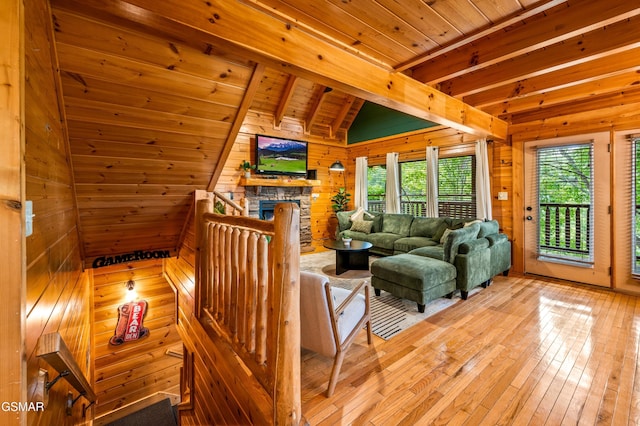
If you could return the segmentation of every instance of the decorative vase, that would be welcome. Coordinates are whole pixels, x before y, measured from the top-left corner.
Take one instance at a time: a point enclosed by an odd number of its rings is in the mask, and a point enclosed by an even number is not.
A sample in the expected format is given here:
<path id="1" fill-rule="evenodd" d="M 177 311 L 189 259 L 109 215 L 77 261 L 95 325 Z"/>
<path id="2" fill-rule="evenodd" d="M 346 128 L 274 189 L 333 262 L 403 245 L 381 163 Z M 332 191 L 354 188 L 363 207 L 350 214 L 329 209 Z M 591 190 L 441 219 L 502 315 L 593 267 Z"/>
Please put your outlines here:
<path id="1" fill-rule="evenodd" d="M 249 179 L 251 176 L 251 175 L 250 171 L 247 170 L 244 172 L 245 178 Z"/>

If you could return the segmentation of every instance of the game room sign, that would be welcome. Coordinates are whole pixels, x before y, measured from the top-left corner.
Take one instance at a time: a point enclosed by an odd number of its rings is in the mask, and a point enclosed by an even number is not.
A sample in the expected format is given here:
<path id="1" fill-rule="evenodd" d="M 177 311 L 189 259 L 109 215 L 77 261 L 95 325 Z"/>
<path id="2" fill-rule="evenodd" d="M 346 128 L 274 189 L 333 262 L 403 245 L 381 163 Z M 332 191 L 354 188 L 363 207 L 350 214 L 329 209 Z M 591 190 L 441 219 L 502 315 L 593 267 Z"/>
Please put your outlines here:
<path id="1" fill-rule="evenodd" d="M 141 250 L 137 250 L 133 252 L 114 256 L 102 256 L 95 258 L 92 264 L 92 268 L 96 268 L 128 262 L 155 259 L 169 258 L 171 255 L 169 250 L 145 251 Z"/>

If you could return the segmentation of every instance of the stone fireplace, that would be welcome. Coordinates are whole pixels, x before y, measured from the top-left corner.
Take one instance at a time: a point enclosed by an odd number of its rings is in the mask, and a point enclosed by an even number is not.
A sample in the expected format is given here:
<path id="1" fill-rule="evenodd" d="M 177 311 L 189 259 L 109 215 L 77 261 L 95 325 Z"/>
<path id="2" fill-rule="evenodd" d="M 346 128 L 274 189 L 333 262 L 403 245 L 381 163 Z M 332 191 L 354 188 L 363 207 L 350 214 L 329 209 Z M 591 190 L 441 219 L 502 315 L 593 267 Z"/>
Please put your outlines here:
<path id="1" fill-rule="evenodd" d="M 304 187 L 281 186 L 245 186 L 245 197 L 249 207 L 249 216 L 262 219 L 269 220 L 273 218 L 273 209 L 278 202 L 293 202 L 299 205 L 300 209 L 300 243 L 302 252 L 313 251 L 311 232 L 311 226 L 310 209 L 312 188 L 308 186 Z"/>

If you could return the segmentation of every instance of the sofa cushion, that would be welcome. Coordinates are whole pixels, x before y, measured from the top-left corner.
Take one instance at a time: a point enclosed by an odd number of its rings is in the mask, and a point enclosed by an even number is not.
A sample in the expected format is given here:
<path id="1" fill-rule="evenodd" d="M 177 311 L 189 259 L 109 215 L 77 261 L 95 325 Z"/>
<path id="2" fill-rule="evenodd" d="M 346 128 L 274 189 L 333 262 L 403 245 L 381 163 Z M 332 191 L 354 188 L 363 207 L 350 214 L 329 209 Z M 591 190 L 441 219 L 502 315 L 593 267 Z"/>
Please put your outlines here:
<path id="1" fill-rule="evenodd" d="M 449 235 L 453 230 L 449 228 L 445 229 L 439 241 L 440 244 L 444 244 Z"/>
<path id="2" fill-rule="evenodd" d="M 371 242 L 374 247 L 383 249 L 388 250 L 391 252 L 393 251 L 395 241 L 402 237 L 396 234 L 383 232 L 378 233 L 373 233 L 366 235 L 366 241 Z"/>
<path id="3" fill-rule="evenodd" d="M 491 220 L 487 221 L 483 221 L 480 225 L 480 230 L 478 236 L 478 238 L 483 238 L 487 236 L 487 235 L 498 234 L 499 232 L 499 225 L 497 221 L 495 220 Z"/>
<path id="4" fill-rule="evenodd" d="M 338 225 L 339 231 L 349 230 L 351 226 L 351 222 L 350 218 L 353 213 L 355 213 L 355 209 L 350 211 L 346 211 L 336 212 L 336 216 L 338 220 Z"/>
<path id="5" fill-rule="evenodd" d="M 396 234 L 399 236 L 409 236 L 411 224 L 414 218 L 411 214 L 383 214 L 382 225 L 382 232 L 387 233 Z"/>
<path id="6" fill-rule="evenodd" d="M 443 260 L 447 262 L 452 262 L 458 252 L 459 245 L 463 243 L 477 238 L 480 228 L 480 223 L 476 223 L 467 227 L 454 230 L 450 233 L 445 242 L 443 247 L 444 251 L 444 256 Z"/>
<path id="7" fill-rule="evenodd" d="M 417 236 L 412 236 L 410 237 L 402 237 L 395 241 L 394 246 L 394 253 L 406 253 L 412 250 L 420 247 L 437 245 L 430 239 L 432 238 Z"/>
<path id="8" fill-rule="evenodd" d="M 354 240 L 365 241 L 369 241 L 368 237 L 372 234 L 367 234 L 362 232 L 352 231 L 350 229 L 340 232 L 339 237 L 342 238 L 350 238 Z"/>
<path id="9" fill-rule="evenodd" d="M 450 224 L 450 220 L 449 220 L 445 218 L 445 222 L 440 224 L 438 228 L 432 237 L 432 240 L 438 244 L 439 244 L 442 236 L 445 230 L 449 228 Z"/>
<path id="10" fill-rule="evenodd" d="M 351 231 L 362 232 L 366 234 L 367 234 L 371 233 L 372 225 L 373 225 L 373 221 L 360 220 L 354 220 L 350 229 Z"/>
<path id="11" fill-rule="evenodd" d="M 444 250 L 442 245 L 435 245 L 431 246 L 426 246 L 414 249 L 409 252 L 409 254 L 420 256 L 427 257 L 440 260 L 443 260 L 444 256 Z"/>
<path id="12" fill-rule="evenodd" d="M 493 246 L 500 243 L 508 241 L 508 238 L 506 234 L 499 234 L 495 233 L 497 234 L 492 234 L 488 235 L 485 237 L 489 243 L 489 246 Z"/>
<path id="13" fill-rule="evenodd" d="M 336 216 L 338 220 L 338 227 L 339 231 L 343 231 L 351 229 L 352 223 L 351 216 L 358 211 L 356 210 L 347 211 L 337 212 Z M 382 228 L 382 214 L 377 212 L 368 212 L 362 216 L 365 221 L 372 221 L 373 223 L 371 232 L 381 232 Z"/>
<path id="14" fill-rule="evenodd" d="M 418 217 L 414 217 L 410 228 L 410 232 L 409 236 L 414 237 L 425 237 L 432 238 L 439 230 L 441 225 L 446 223 L 445 218 L 434 218 Z"/>

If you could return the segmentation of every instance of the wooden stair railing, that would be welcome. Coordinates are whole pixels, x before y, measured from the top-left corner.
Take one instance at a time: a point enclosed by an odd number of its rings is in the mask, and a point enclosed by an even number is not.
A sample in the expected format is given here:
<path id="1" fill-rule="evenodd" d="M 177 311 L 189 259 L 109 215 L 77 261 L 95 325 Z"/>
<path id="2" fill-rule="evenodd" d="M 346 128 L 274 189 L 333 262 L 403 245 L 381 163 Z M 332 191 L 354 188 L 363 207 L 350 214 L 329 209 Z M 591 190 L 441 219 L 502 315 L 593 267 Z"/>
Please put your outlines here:
<path id="1" fill-rule="evenodd" d="M 299 207 L 291 203 L 276 204 L 273 221 L 264 221 L 248 217 L 213 214 L 213 199 L 197 200 L 195 313 L 222 354 L 233 350 L 234 356 L 225 358 L 230 363 L 239 362 L 237 366 L 231 365 L 227 373 L 245 391 L 239 399 L 246 398 L 246 389 L 260 385 L 265 391 L 264 395 L 256 395 L 251 402 L 252 409 L 251 418 L 257 423 L 297 425 L 301 420 L 300 370 L 299 253 Z M 249 370 L 251 374 L 237 375 L 242 370 Z M 258 383 L 242 383 L 242 380 L 254 380 Z"/>
<path id="2" fill-rule="evenodd" d="M 235 216 L 249 216 L 248 205 L 242 206 L 236 203 L 219 192 L 217 191 L 213 191 L 213 210 L 217 213 L 230 215 Z"/>
<path id="3" fill-rule="evenodd" d="M 88 400 L 90 404 L 83 411 L 83 416 L 87 410 L 96 400 L 96 395 L 73 356 L 58 332 L 53 332 L 40 336 L 38 343 L 37 356 L 41 358 L 45 361 L 58 372 L 58 376 L 51 381 L 48 380 L 48 373 L 42 369 L 37 392 L 39 398 L 42 398 L 46 406 L 49 390 L 59 379 L 63 378 L 77 390 L 79 394 L 75 399 L 70 395 L 67 404 L 67 414 L 70 415 L 71 408 L 81 395 Z"/>

